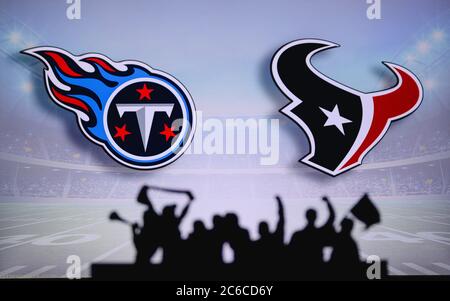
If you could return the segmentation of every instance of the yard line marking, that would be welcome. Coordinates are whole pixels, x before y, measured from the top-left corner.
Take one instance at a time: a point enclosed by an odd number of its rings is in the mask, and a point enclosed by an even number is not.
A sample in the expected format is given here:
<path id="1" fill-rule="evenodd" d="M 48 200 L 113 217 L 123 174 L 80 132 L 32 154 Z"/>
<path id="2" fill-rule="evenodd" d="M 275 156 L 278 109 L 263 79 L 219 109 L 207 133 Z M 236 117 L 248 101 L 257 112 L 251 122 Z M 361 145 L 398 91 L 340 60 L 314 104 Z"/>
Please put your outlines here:
<path id="1" fill-rule="evenodd" d="M 27 217 L 35 215 L 42 215 L 43 213 L 47 214 L 48 213 L 58 213 L 62 211 L 59 209 L 55 209 L 53 210 L 52 210 L 44 212 L 39 212 L 30 213 L 22 215 L 10 217 L 4 217 L 0 218 L 0 221 L 8 221 L 13 220 L 19 218 Z M 62 212 L 69 212 L 72 211 L 67 209 Z"/>
<path id="2" fill-rule="evenodd" d="M 89 213 L 75 214 L 77 215 L 68 216 L 64 216 L 40 221 L 29 223 L 18 225 L 11 226 L 2 228 L 0 228 L 0 232 L 1 230 L 5 230 L 17 228 L 31 225 L 43 223 L 50 222 L 63 219 L 86 215 L 92 214 L 94 212 L 87 212 Z"/>
<path id="3" fill-rule="evenodd" d="M 33 239 L 15 244 L 3 247 L 4 248 L 0 248 L 0 252 L 1 251 L 18 246 L 33 242 L 44 237 L 50 237 L 58 235 L 67 233 L 73 231 L 81 229 L 90 227 L 98 224 L 105 223 L 107 222 L 105 221 L 101 221 L 97 222 L 81 226 L 73 228 L 63 231 L 47 235 Z"/>
<path id="4" fill-rule="evenodd" d="M 450 242 L 448 242 L 432 239 L 424 237 L 408 232 L 400 230 L 386 226 L 381 225 L 378 227 L 383 228 L 392 231 L 419 238 L 426 240 L 432 241 L 438 243 L 446 245 L 450 245 Z"/>
<path id="5" fill-rule="evenodd" d="M 435 220 L 436 219 L 448 219 L 450 216 L 450 215 L 445 216 L 439 215 L 426 215 L 422 216 L 417 216 L 420 218 Z"/>
<path id="6" fill-rule="evenodd" d="M 96 257 L 89 262 L 86 263 L 82 265 L 81 270 L 82 271 L 83 271 L 88 268 L 89 268 L 92 263 L 101 261 L 105 259 L 113 254 L 130 245 L 130 241 L 127 241 L 123 243 Z"/>
<path id="7" fill-rule="evenodd" d="M 450 224 L 448 223 L 441 222 L 428 220 L 429 219 L 420 218 L 416 218 L 416 220 L 430 223 L 442 225 L 450 226 Z"/>
<path id="8" fill-rule="evenodd" d="M 443 214 L 442 212 L 442 208 L 434 208 L 437 210 L 435 210 L 432 208 L 426 207 L 422 208 L 407 206 L 403 207 L 399 207 L 394 205 L 388 205 L 386 206 L 382 206 L 381 209 L 383 211 L 389 210 L 390 209 L 399 210 L 403 212 L 406 210 L 410 211 L 423 213 L 428 214 L 434 214 L 438 213 L 438 212 L 435 211 L 439 211 L 439 213 L 439 214 Z M 445 212 L 446 214 L 450 213 L 450 212 Z"/>
<path id="9" fill-rule="evenodd" d="M 53 265 L 47 265 L 49 266 L 44 266 L 31 272 L 26 274 L 22 276 L 19 277 L 21 278 L 35 278 L 40 275 L 55 268 L 57 266 Z"/>
<path id="10" fill-rule="evenodd" d="M 445 225 L 450 226 L 450 224 L 442 222 L 434 221 L 429 220 L 418 217 L 406 216 L 390 214 L 390 217 L 395 218 L 402 218 L 410 220 L 421 221 L 436 224 Z"/>
<path id="11" fill-rule="evenodd" d="M 22 269 L 26 267 L 27 266 L 14 266 L 12 267 L 7 269 L 0 272 L 0 278 L 3 277 L 4 277 L 17 271 Z"/>
<path id="12" fill-rule="evenodd" d="M 8 221 L 17 222 L 17 219 L 23 219 L 21 218 L 29 219 L 27 218 L 36 219 L 40 219 L 49 218 L 49 215 L 48 217 L 47 213 L 54 214 L 61 214 L 61 211 L 62 210 L 48 210 L 44 212 L 37 212 L 21 215 L 8 217 L 4 217 L 0 218 L 0 222 L 6 222 Z M 70 210 L 64 210 L 62 213 L 66 213 L 70 212 Z"/>
<path id="13" fill-rule="evenodd" d="M 435 213 L 434 214 L 435 216 L 439 216 L 443 218 L 447 218 L 450 217 L 450 215 L 449 214 Z"/>
<path id="14" fill-rule="evenodd" d="M 450 265 L 440 262 L 437 262 L 433 263 L 433 264 L 449 271 L 450 271 Z"/>
<path id="15" fill-rule="evenodd" d="M 389 274 L 396 275 L 406 275 L 408 274 L 396 268 L 391 265 L 388 265 L 388 268 Z"/>
<path id="16" fill-rule="evenodd" d="M 403 263 L 403 264 L 409 267 L 426 275 L 439 275 L 439 274 L 433 271 L 418 265 L 414 263 L 407 262 Z"/>
<path id="17" fill-rule="evenodd" d="M 19 208 L 9 208 L 5 207 L 7 208 L 1 208 L 2 218 L 5 218 L 2 216 L 6 216 L 12 213 L 17 212 Z M 23 208 L 27 210 L 19 210 L 22 211 L 18 214 L 37 214 L 36 212 L 37 208 Z"/>

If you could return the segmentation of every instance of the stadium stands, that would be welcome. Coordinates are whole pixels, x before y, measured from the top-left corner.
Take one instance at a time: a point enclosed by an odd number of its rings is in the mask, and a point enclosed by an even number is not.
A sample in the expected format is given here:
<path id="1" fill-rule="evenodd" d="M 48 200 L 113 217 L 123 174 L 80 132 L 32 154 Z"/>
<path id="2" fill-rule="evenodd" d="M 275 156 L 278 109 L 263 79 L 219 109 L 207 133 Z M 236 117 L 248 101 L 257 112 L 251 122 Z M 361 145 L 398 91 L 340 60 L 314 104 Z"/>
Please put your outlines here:
<path id="1" fill-rule="evenodd" d="M 1 163 L 0 170 L 0 196 L 19 196 L 57 198 L 92 198 L 96 199 L 115 198 L 134 198 L 139 186 L 151 180 L 161 183 L 176 181 L 170 173 L 179 173 L 191 175 L 203 179 L 198 189 L 207 193 L 211 185 L 222 191 L 224 199 L 233 196 L 233 174 L 241 174 L 239 181 L 246 180 L 254 197 L 259 198 L 269 193 L 271 185 L 281 188 L 293 197 L 305 196 L 310 197 L 320 196 L 325 192 L 336 197 L 355 197 L 366 191 L 370 191 L 373 196 L 441 195 L 450 194 L 450 160 L 446 152 L 450 152 L 450 133 L 445 130 L 445 124 L 438 123 L 422 131 L 420 124 L 406 131 L 411 134 L 406 136 L 394 128 L 364 160 L 364 165 L 349 173 L 340 176 L 341 181 L 327 181 L 328 177 L 317 176 L 317 172 L 300 164 L 290 157 L 280 155 L 280 162 L 274 166 L 260 166 L 258 155 L 196 154 L 184 154 L 190 159 L 180 160 L 176 165 L 150 177 L 149 174 L 141 175 L 131 172 L 111 159 L 95 145 L 88 142 L 77 144 L 75 140 L 69 137 L 52 135 L 44 136 L 35 132 L 44 130 L 31 127 L 25 132 L 15 128 L 0 132 L 1 143 L 0 148 Z M 313 177 L 295 177 L 306 173 L 313 173 Z M 273 184 L 265 186 L 257 185 L 262 182 Z M 227 187 L 223 186 L 224 182 L 228 183 Z M 282 139 L 279 144 L 285 145 Z"/>
<path id="2" fill-rule="evenodd" d="M 329 181 L 325 176 L 315 179 L 318 175 L 316 171 L 300 168 L 294 169 L 294 172 L 282 172 L 278 174 L 258 174 L 258 170 L 251 169 L 255 174 L 249 174 L 243 173 L 238 179 L 227 169 L 225 174 L 215 170 L 216 174 L 209 176 L 197 169 L 193 170 L 192 179 L 193 183 L 197 182 L 197 190 L 207 194 L 221 191 L 221 198 L 231 198 L 240 192 L 235 189 L 242 190 L 242 185 L 234 185 L 234 181 L 245 181 L 254 198 L 262 198 L 272 193 L 272 187 L 283 190 L 288 197 L 320 197 L 325 191 L 336 197 L 356 197 L 369 190 L 373 196 L 390 196 L 433 195 L 450 194 L 450 160 L 435 161 L 417 164 L 378 169 L 356 170 L 342 176 L 342 181 Z M 137 175 L 129 172 L 73 170 L 28 164 L 17 163 L 1 160 L 0 173 L 0 196 L 18 196 L 60 198 L 80 198 L 103 199 L 109 198 L 124 199 L 132 199 L 142 184 L 150 182 L 162 184 L 167 183 L 176 183 L 178 176 L 169 174 Z M 314 173 L 311 178 L 295 175 L 296 170 L 299 174 Z M 189 169 L 181 172 L 189 174 Z M 259 185 L 266 182 L 268 185 Z M 238 169 L 233 171 L 239 173 Z"/>
<path id="3" fill-rule="evenodd" d="M 50 135 L 44 137 L 39 133 L 47 131 L 41 128 L 37 129 L 30 128 L 29 132 L 24 132 L 15 128 L 8 131 L 2 130 L 0 136 L 2 143 L 0 146 L 0 152 L 41 159 L 46 159 L 58 162 L 67 162 L 75 164 L 110 166 L 118 166 L 106 156 L 90 155 L 93 152 L 98 152 L 98 147 L 94 145 L 90 145 L 86 148 L 84 143 L 82 147 L 76 143 L 69 137 L 60 136 L 56 137 Z M 450 151 L 450 132 L 445 130 L 446 125 L 435 125 L 434 129 L 427 128 L 422 131 L 420 125 L 415 129 L 409 129 L 410 136 L 395 133 L 395 128 L 391 129 L 379 144 L 369 153 L 365 159 L 366 163 L 386 162 L 390 161 L 417 157 Z M 229 165 L 230 156 L 226 155 L 214 154 L 214 161 L 209 163 L 215 168 L 223 168 Z M 241 163 L 236 162 L 236 166 L 246 167 L 250 165 L 249 160 L 257 160 L 255 155 L 236 155 L 232 159 Z M 201 156 L 193 154 L 192 156 L 203 163 L 205 158 Z M 279 164 L 287 165 L 291 163 L 282 157 Z M 194 169 L 198 162 L 188 162 Z M 283 141 L 279 142 L 284 145 Z"/>

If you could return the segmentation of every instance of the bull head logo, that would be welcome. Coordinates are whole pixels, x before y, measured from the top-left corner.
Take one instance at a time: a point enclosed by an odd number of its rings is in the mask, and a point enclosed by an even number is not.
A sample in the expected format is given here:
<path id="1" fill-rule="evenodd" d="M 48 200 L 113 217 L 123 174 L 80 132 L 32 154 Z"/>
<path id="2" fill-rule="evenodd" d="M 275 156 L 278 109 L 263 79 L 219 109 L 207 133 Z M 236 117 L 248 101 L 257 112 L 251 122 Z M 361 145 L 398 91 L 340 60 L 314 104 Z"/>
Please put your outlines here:
<path id="1" fill-rule="evenodd" d="M 396 76 L 397 82 L 395 86 L 385 90 L 369 93 L 364 93 L 344 85 L 327 77 L 312 66 L 311 61 L 312 56 L 319 52 L 340 46 L 327 41 L 314 39 L 302 39 L 286 44 L 277 51 L 272 60 L 271 70 L 274 81 L 285 96 L 289 98 L 292 102 L 280 110 L 300 126 L 307 135 L 310 145 L 310 153 L 300 161 L 333 176 L 340 174 L 361 164 L 363 158 L 380 140 L 384 135 L 392 122 L 408 115 L 415 111 L 422 101 L 422 87 L 417 77 L 405 68 L 391 63 L 383 62 Z"/>

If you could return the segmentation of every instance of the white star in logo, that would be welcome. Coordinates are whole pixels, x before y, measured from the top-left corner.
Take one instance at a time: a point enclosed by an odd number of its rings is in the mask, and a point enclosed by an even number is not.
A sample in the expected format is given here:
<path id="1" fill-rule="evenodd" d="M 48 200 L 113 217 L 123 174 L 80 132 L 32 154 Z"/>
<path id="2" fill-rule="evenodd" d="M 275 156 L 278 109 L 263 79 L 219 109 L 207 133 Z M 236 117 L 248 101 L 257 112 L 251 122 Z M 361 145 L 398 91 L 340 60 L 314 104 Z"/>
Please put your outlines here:
<path id="1" fill-rule="evenodd" d="M 352 121 L 341 116 L 337 105 L 336 104 L 331 112 L 320 107 L 319 107 L 322 112 L 327 116 L 327 119 L 324 125 L 324 127 L 329 126 L 336 126 L 337 129 L 344 135 L 345 135 L 343 124 L 347 123 L 351 123 Z"/>

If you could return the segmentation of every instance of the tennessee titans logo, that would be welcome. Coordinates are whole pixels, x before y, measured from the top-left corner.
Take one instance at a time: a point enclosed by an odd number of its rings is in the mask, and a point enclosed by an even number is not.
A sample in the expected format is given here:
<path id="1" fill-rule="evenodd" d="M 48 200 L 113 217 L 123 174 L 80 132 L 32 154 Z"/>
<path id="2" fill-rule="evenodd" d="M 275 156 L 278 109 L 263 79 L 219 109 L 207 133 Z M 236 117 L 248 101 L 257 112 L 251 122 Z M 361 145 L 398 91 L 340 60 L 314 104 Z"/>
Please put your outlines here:
<path id="1" fill-rule="evenodd" d="M 113 159 L 129 167 L 140 169 L 153 169 L 165 166 L 179 158 L 191 142 L 195 129 L 196 119 L 194 103 L 185 87 L 173 77 L 168 74 L 150 67 L 138 61 L 126 61 L 116 62 L 100 54 L 92 53 L 76 56 L 62 49 L 51 47 L 38 47 L 22 51 L 23 53 L 36 57 L 45 64 L 44 75 L 48 94 L 60 106 L 75 113 L 81 130 L 90 140 L 102 146 Z"/>
<path id="2" fill-rule="evenodd" d="M 396 76 L 398 82 L 395 86 L 385 90 L 369 93 L 364 93 L 346 86 L 327 77 L 314 68 L 311 63 L 312 56 L 319 52 L 340 46 L 327 41 L 314 39 L 302 39 L 286 44 L 277 51 L 272 60 L 271 70 L 274 81 L 285 96 L 293 102 L 280 110 L 300 126 L 307 135 L 310 145 L 310 153 L 303 158 L 301 162 L 333 176 L 338 175 L 361 164 L 364 156 L 377 144 L 387 131 L 392 121 L 405 117 L 415 111 L 422 101 L 422 87 L 415 75 L 405 68 L 391 63 L 383 62 Z"/>

